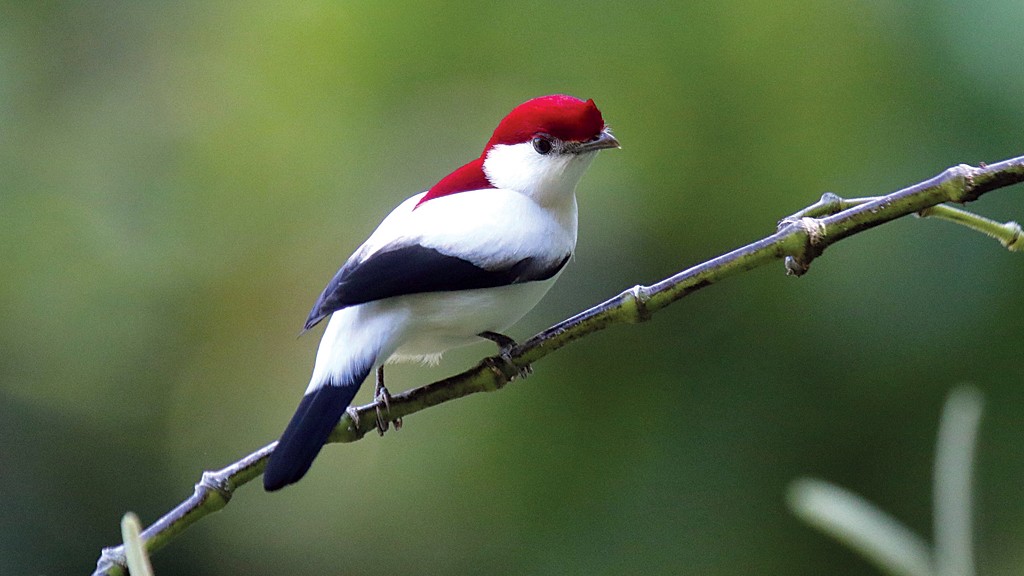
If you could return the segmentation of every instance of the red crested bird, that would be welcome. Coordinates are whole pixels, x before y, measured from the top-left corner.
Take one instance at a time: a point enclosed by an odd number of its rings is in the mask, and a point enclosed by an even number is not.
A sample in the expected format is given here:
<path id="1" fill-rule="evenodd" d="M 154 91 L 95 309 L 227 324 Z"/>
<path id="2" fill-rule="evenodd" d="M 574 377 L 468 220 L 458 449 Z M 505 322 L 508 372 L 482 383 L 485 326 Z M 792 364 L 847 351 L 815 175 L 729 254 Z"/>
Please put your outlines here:
<path id="1" fill-rule="evenodd" d="M 506 349 L 515 342 L 499 334 L 530 311 L 553 285 L 573 253 L 577 237 L 577 203 L 574 188 L 599 150 L 619 147 L 594 102 L 563 95 L 537 97 L 516 107 L 500 122 L 479 157 L 452 172 L 428 190 L 411 197 L 395 208 L 343 265 L 317 299 L 304 325 L 307 330 L 330 316 L 317 353 L 311 380 L 297 409 L 272 454 L 264 473 L 264 489 L 273 491 L 302 479 L 370 372 L 377 371 L 378 426 L 387 426 L 379 411 L 389 397 L 383 385 L 383 365 L 389 361 L 436 361 L 445 350 L 488 339 Z"/>

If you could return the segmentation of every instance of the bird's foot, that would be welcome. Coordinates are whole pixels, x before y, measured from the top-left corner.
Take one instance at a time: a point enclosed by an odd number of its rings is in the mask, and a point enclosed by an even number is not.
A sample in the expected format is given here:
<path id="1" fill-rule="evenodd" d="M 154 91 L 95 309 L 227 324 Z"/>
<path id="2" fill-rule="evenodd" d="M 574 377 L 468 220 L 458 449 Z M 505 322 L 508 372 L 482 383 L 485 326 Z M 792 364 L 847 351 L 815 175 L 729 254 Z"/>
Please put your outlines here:
<path id="1" fill-rule="evenodd" d="M 390 418 L 390 404 L 391 396 L 388 390 L 384 384 L 384 371 L 383 366 L 380 366 L 377 371 L 374 395 L 376 418 L 376 425 L 379 435 L 383 436 L 393 422 L 396 431 L 402 428 L 402 418 Z"/>
<path id="2" fill-rule="evenodd" d="M 495 343 L 499 348 L 499 356 L 505 366 L 509 370 L 503 370 L 502 372 L 511 374 L 515 377 L 520 378 L 525 378 L 532 373 L 532 366 L 528 365 L 521 367 L 517 366 L 512 360 L 512 351 L 518 344 L 515 340 L 505 335 L 490 331 L 486 331 L 479 334 L 479 336 Z"/>

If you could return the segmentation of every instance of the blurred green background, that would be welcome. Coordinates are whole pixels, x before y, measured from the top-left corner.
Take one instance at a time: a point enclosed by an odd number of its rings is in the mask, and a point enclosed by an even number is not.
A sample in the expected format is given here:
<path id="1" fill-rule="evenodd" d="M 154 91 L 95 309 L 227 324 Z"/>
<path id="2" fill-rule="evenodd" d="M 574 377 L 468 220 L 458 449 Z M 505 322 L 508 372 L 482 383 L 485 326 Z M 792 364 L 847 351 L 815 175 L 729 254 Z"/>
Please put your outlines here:
<path id="1" fill-rule="evenodd" d="M 772 232 L 776 221 L 832 191 L 849 197 L 890 192 L 961 162 L 993 161 L 1024 154 L 1024 2 L 980 1 L 747 2 L 626 2 L 414 3 L 344 2 L 2 2 L 0 9 L 0 575 L 88 574 L 103 546 L 119 542 L 119 517 L 132 509 L 148 524 L 190 494 L 203 469 L 219 468 L 274 439 L 286 423 L 308 380 L 319 332 L 296 339 L 310 304 L 336 269 L 393 206 L 477 155 L 496 123 L 514 104 L 555 91 L 595 99 L 624 148 L 602 154 L 579 186 L 581 232 L 577 257 L 547 299 L 510 333 L 520 339 L 637 283 L 648 283 Z M 786 488 L 797 476 L 814 475 L 839 483 L 874 501 L 921 533 L 930 534 L 933 440 L 943 399 L 957 383 L 974 382 L 987 398 L 978 455 L 976 544 L 982 574 L 1020 574 L 1024 553 L 1024 363 L 1020 346 L 1024 260 L 978 234 L 941 222 L 906 219 L 833 246 L 803 279 L 785 278 L 781 266 L 757 270 L 697 294 L 642 324 L 596 334 L 540 362 L 529 380 L 408 417 L 403 431 L 326 449 L 305 481 L 273 496 L 246 485 L 224 512 L 205 519 L 154 557 L 157 574 L 878 574 L 874 566 L 794 518 L 785 507 Z M 449 355 L 438 368 L 400 367 L 391 371 L 392 391 L 415 386 L 466 368 L 493 348 L 485 344 Z M 1024 219 L 1023 188 L 985 196 L 973 208 L 998 220 Z"/>

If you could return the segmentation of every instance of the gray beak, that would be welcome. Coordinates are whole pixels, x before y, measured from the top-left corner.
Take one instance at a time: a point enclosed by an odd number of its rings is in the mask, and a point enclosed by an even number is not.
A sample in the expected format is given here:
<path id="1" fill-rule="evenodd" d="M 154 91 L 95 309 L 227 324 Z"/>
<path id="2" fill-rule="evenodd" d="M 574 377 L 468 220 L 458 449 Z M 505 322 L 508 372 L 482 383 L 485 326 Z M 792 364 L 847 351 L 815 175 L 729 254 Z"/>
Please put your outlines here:
<path id="1" fill-rule="evenodd" d="M 599 135 L 592 139 L 584 142 L 577 143 L 573 152 L 579 153 L 595 151 L 603 149 L 616 148 L 621 148 L 619 141 L 605 128 Z"/>

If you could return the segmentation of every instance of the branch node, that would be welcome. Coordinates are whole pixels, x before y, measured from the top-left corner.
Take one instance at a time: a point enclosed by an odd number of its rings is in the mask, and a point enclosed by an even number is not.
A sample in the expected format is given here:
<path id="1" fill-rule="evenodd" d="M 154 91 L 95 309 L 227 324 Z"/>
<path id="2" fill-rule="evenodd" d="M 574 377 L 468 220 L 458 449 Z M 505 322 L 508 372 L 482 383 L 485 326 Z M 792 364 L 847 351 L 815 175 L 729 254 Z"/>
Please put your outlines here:
<path id="1" fill-rule="evenodd" d="M 806 240 L 802 248 L 798 253 L 790 255 L 785 258 L 785 267 L 787 275 L 801 276 L 807 272 L 812 261 L 822 253 L 826 244 L 824 240 L 826 233 L 825 226 L 820 219 L 808 217 L 802 217 L 798 219 L 790 220 L 787 224 L 800 230 Z"/>
<path id="2" fill-rule="evenodd" d="M 801 276 L 809 270 L 809 262 L 806 263 L 792 256 L 786 256 L 784 263 L 785 270 L 787 276 Z"/>
<path id="3" fill-rule="evenodd" d="M 818 247 L 825 235 L 825 227 L 822 221 L 816 218 L 803 218 L 797 223 L 801 228 L 805 230 L 808 236 L 808 240 L 812 247 Z"/>
<path id="4" fill-rule="evenodd" d="M 823 214 L 830 215 L 840 212 L 844 209 L 844 199 L 840 196 L 832 192 L 825 192 L 814 206 L 820 210 Z"/>
<path id="5" fill-rule="evenodd" d="M 787 227 L 806 217 L 817 217 L 830 216 L 838 213 L 847 208 L 847 201 L 837 194 L 830 192 L 825 192 L 817 202 L 805 208 L 778 221 L 777 226 L 777 231 L 781 231 Z"/>
<path id="6" fill-rule="evenodd" d="M 652 313 L 646 305 L 650 298 L 650 288 L 638 284 L 624 292 L 626 299 L 625 303 L 631 304 L 630 309 L 631 314 L 627 320 L 631 323 L 641 323 L 651 319 Z"/>
<path id="7" fill-rule="evenodd" d="M 961 204 L 964 204 L 977 199 L 979 195 L 976 191 L 975 186 L 975 176 L 981 173 L 982 169 L 976 168 L 967 164 L 960 164 L 945 171 L 948 178 L 947 183 L 950 184 L 948 192 L 950 201 Z"/>
<path id="8" fill-rule="evenodd" d="M 1015 252 L 1024 251 L 1024 230 L 1020 224 L 1014 221 L 1005 222 L 1005 226 L 1013 231 L 1010 239 L 1003 244 L 1009 250 Z"/>
<path id="9" fill-rule="evenodd" d="M 114 573 L 118 568 L 123 573 L 127 573 L 127 559 L 123 545 L 104 547 L 101 551 L 101 555 L 97 562 L 97 567 L 93 575 L 104 575 Z"/>
<path id="10" fill-rule="evenodd" d="M 219 473 L 210 471 L 204 471 L 200 480 L 195 486 L 195 491 L 196 495 L 201 495 L 206 492 L 212 492 L 218 494 L 225 504 L 230 501 L 234 491 L 229 486 L 227 482 Z"/>

